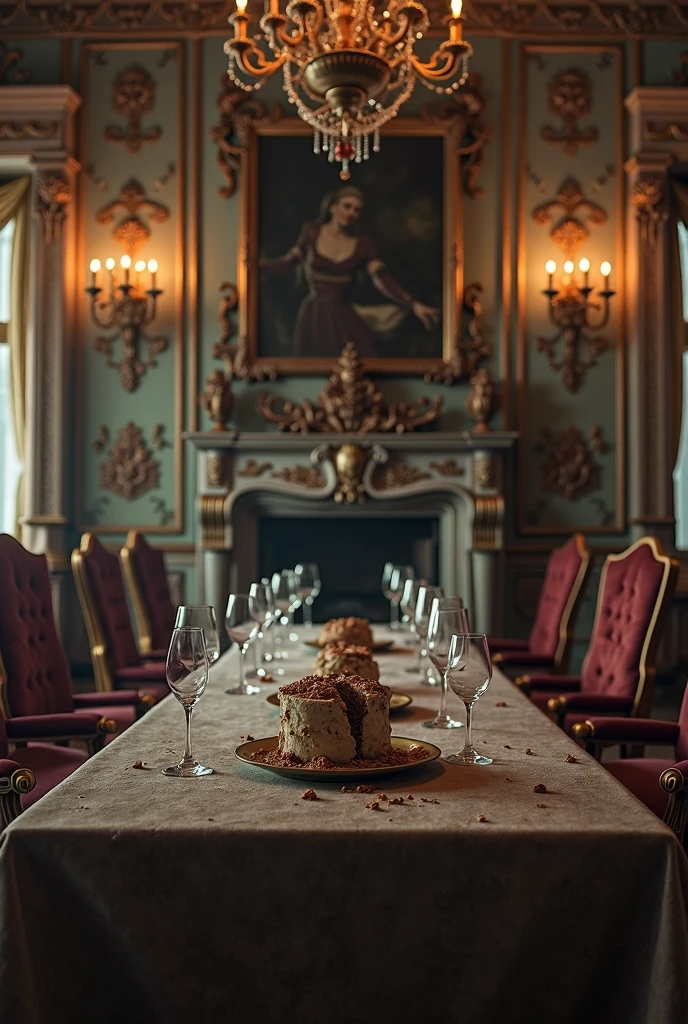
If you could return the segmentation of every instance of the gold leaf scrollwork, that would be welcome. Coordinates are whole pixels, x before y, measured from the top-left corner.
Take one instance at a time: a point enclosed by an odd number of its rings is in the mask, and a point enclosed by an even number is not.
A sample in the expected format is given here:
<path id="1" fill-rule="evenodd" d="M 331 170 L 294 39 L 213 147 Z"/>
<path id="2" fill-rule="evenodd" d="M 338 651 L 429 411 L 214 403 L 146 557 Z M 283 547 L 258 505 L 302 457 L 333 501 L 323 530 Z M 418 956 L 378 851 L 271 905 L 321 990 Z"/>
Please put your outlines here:
<path id="1" fill-rule="evenodd" d="M 272 472 L 271 476 L 278 479 L 310 489 L 318 489 L 325 486 L 326 480 L 323 474 L 314 466 L 308 466 L 296 465 L 291 467 L 285 467 L 279 470 Z"/>
<path id="2" fill-rule="evenodd" d="M 426 373 L 424 377 L 425 381 L 450 385 L 468 379 L 475 371 L 481 359 L 491 356 L 491 345 L 482 337 L 482 320 L 483 312 L 480 296 L 484 287 L 478 282 L 474 282 L 465 288 L 463 304 L 464 311 L 471 313 L 467 328 L 469 340 L 464 341 L 461 328 L 452 342 L 451 354 L 448 361 L 443 362 Z"/>
<path id="3" fill-rule="evenodd" d="M 598 140 L 598 129 L 591 126 L 581 131 L 578 121 L 589 115 L 592 108 L 592 84 L 588 74 L 575 68 L 557 73 L 548 85 L 548 108 L 551 115 L 561 119 L 563 126 L 560 130 L 550 126 L 544 126 L 541 130 L 541 138 L 550 145 L 559 146 L 567 156 L 574 157 L 580 146 L 591 145 Z"/>
<path id="4" fill-rule="evenodd" d="M 460 477 L 465 475 L 465 468 L 459 465 L 455 459 L 451 458 L 447 458 L 440 462 L 434 461 L 429 463 L 429 468 L 433 469 L 440 475 L 446 477 Z"/>
<path id="5" fill-rule="evenodd" d="M 428 123 L 456 129 L 456 136 L 459 140 L 456 150 L 457 155 L 462 158 L 464 191 L 472 198 L 480 198 L 484 190 L 477 185 L 477 180 L 484 158 L 484 150 L 491 137 L 491 130 L 485 120 L 485 99 L 482 90 L 482 79 L 479 74 L 471 73 L 463 87 L 452 94 L 451 100 L 438 108 L 425 107 L 421 116 Z"/>
<path id="6" fill-rule="evenodd" d="M 261 416 L 269 422 L 275 423 L 280 430 L 304 433 L 316 432 L 339 433 L 402 432 L 417 429 L 437 419 L 443 401 L 439 396 L 432 400 L 423 397 L 415 403 L 402 402 L 388 407 L 372 381 L 365 375 L 358 352 L 353 344 L 347 343 L 325 388 L 318 398 L 316 406 L 307 400 L 301 403 L 283 402 L 278 396 L 265 394 L 258 398 L 257 407 Z"/>
<path id="7" fill-rule="evenodd" d="M 554 226 L 550 233 L 551 238 L 567 259 L 572 259 L 591 235 L 583 220 L 587 220 L 594 225 L 601 225 L 607 222 L 608 215 L 602 207 L 585 198 L 582 188 L 576 178 L 570 177 L 563 183 L 554 199 L 535 208 L 532 215 L 534 222 L 540 225 L 550 224 L 554 222 L 557 211 L 562 211 L 564 215 Z"/>
<path id="8" fill-rule="evenodd" d="M 151 236 L 151 229 L 142 219 L 140 215 L 145 215 L 151 224 L 158 224 L 166 222 L 170 215 L 169 208 L 158 202 L 148 199 L 144 189 L 140 182 L 132 178 L 123 186 L 117 199 L 101 208 L 96 214 L 96 223 L 104 226 L 113 223 L 122 211 L 127 215 L 115 228 L 112 233 L 125 252 L 133 257 Z"/>
<path id="9" fill-rule="evenodd" d="M 51 139 L 57 136 L 59 128 L 58 122 L 29 121 L 24 122 L 0 121 L 0 140 L 16 141 L 26 139 Z"/>
<path id="10" fill-rule="evenodd" d="M 144 143 L 155 143 L 161 136 L 161 127 L 153 127 L 142 132 L 142 117 L 153 110 L 155 99 L 155 81 L 146 69 L 137 64 L 121 71 L 115 78 L 112 88 L 112 107 L 115 112 L 126 119 L 126 127 L 112 126 L 106 128 L 105 137 L 108 141 L 123 143 L 127 152 L 131 155 L 138 153 Z"/>
<path id="11" fill-rule="evenodd" d="M 120 429 L 110 453 L 100 468 L 100 485 L 103 489 L 108 490 L 127 500 L 133 500 L 146 492 L 159 486 L 159 464 L 154 458 L 144 439 L 142 431 L 132 421 Z"/>
<path id="12" fill-rule="evenodd" d="M 213 127 L 210 134 L 212 140 L 218 147 L 217 162 L 226 184 L 218 190 L 220 195 L 226 199 L 232 198 L 236 189 L 237 177 L 245 151 L 250 125 L 264 121 L 276 121 L 281 115 L 280 109 L 275 106 L 269 114 L 264 105 L 241 89 L 235 86 L 224 74 L 220 81 L 222 89 L 217 99 L 217 106 L 219 114 L 219 124 Z"/>
<path id="13" fill-rule="evenodd" d="M 541 429 L 540 442 L 535 449 L 545 455 L 541 465 L 542 479 L 542 489 L 574 502 L 592 491 L 600 489 L 601 467 L 594 457 L 595 452 L 602 454 L 608 451 L 608 445 L 603 441 L 601 426 L 592 426 L 589 441 L 580 429 L 572 425 L 567 428 L 559 435 L 555 435 L 547 428 Z"/>
<path id="14" fill-rule="evenodd" d="M 640 229 L 641 241 L 652 249 L 656 249 L 658 228 L 668 219 L 668 210 L 664 201 L 665 195 L 663 178 L 658 174 L 645 174 L 640 177 L 632 188 L 630 196 L 631 202 L 636 209 L 636 214 Z"/>
<path id="15" fill-rule="evenodd" d="M 237 379 L 252 381 L 277 380 L 277 369 L 270 364 L 255 366 L 249 362 L 247 343 L 245 336 L 235 341 L 236 328 L 234 318 L 238 304 L 238 290 L 234 284 L 224 281 L 220 286 L 221 298 L 218 311 L 218 319 L 222 332 L 221 339 L 213 346 L 212 356 L 223 361 L 225 368 L 225 374 L 228 380 Z"/>
<path id="16" fill-rule="evenodd" d="M 237 470 L 237 476 L 249 478 L 256 478 L 260 476 L 264 473 L 273 468 L 273 464 L 269 462 L 264 462 L 260 463 L 249 457 L 244 463 L 241 469 Z"/>
<path id="17" fill-rule="evenodd" d="M 375 484 L 378 490 L 388 490 L 407 486 L 425 479 L 431 479 L 431 474 L 411 464 L 400 461 L 395 461 L 384 469 L 377 469 L 375 479 Z"/>

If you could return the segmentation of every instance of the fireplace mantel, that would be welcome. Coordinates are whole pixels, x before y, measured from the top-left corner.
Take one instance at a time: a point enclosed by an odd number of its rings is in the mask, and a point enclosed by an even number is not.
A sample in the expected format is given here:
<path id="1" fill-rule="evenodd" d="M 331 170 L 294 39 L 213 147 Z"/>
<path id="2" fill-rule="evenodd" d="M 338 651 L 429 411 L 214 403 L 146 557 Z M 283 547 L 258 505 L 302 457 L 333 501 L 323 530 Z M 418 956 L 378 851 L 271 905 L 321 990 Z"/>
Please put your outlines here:
<path id="1" fill-rule="evenodd" d="M 198 570 L 203 599 L 222 615 L 227 594 L 232 588 L 245 589 L 256 574 L 256 524 L 261 514 L 275 516 L 416 516 L 426 514 L 437 516 L 440 526 L 440 583 L 447 593 L 461 594 L 473 612 L 475 627 L 494 634 L 501 629 L 503 597 L 503 534 L 505 459 L 518 436 L 511 432 L 466 433 L 433 431 L 397 434 L 288 434 L 261 432 L 214 431 L 184 435 L 197 448 L 197 509 L 199 520 Z"/>

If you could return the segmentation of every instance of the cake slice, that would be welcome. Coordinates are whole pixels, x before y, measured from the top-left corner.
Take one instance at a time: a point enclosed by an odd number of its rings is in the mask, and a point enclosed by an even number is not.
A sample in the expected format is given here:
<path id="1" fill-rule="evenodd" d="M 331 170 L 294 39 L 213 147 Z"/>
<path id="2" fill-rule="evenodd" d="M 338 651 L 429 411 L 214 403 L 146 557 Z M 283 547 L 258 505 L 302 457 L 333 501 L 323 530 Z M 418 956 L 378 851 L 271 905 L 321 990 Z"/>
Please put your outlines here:
<path id="1" fill-rule="evenodd" d="M 290 754 L 304 764 L 322 756 L 335 763 L 344 764 L 357 758 L 376 759 L 390 752 L 389 698 L 390 690 L 375 681 L 357 675 L 308 676 L 279 689 L 280 709 L 279 751 Z"/>
<path id="2" fill-rule="evenodd" d="M 321 649 L 316 658 L 314 668 L 316 675 L 325 676 L 332 674 L 340 674 L 357 675 L 364 678 L 379 681 L 379 667 L 368 647 L 349 644 L 342 641 L 333 641 Z"/>
<path id="3" fill-rule="evenodd" d="M 318 640 L 321 646 L 333 641 L 340 641 L 350 644 L 372 647 L 373 638 L 368 619 L 350 617 L 331 619 L 323 626 Z"/>

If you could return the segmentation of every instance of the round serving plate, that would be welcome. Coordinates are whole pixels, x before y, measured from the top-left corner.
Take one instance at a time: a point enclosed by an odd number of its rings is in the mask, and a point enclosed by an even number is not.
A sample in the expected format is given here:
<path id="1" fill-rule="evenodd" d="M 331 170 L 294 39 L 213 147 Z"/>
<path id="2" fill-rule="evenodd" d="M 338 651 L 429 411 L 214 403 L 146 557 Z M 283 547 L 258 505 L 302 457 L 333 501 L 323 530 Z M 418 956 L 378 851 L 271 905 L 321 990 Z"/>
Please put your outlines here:
<path id="1" fill-rule="evenodd" d="M 392 648 L 395 642 L 394 640 L 375 642 L 371 645 L 359 645 L 362 646 L 367 646 L 373 653 L 387 651 Z M 325 645 L 316 640 L 301 640 L 305 645 L 312 648 L 320 649 Z"/>
<path id="2" fill-rule="evenodd" d="M 392 736 L 391 741 L 392 748 L 398 750 L 407 750 L 413 745 L 422 746 L 428 755 L 422 759 L 406 764 L 383 767 L 367 768 L 312 769 L 305 767 L 285 767 L 265 764 L 250 759 L 250 755 L 261 749 L 268 751 L 278 749 L 278 736 L 241 743 L 234 751 L 237 758 L 250 766 L 266 770 L 281 776 L 305 781 L 330 782 L 343 782 L 394 774 L 410 770 L 440 758 L 441 750 L 437 746 L 427 741 L 402 737 Z"/>
<path id="3" fill-rule="evenodd" d="M 413 702 L 413 698 L 408 694 L 393 690 L 390 699 L 390 713 L 399 710 L 408 706 Z M 279 707 L 280 703 L 278 693 L 276 692 L 269 695 L 266 699 L 271 705 Z"/>

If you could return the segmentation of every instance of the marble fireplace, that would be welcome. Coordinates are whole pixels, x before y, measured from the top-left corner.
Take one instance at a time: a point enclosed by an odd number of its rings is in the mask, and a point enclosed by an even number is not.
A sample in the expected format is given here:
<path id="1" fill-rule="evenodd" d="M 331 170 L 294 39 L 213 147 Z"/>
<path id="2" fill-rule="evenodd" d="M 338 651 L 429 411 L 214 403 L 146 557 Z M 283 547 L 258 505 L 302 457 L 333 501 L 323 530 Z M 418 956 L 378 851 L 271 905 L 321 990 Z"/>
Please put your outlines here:
<path id="1" fill-rule="evenodd" d="M 504 601 L 504 490 L 508 457 L 517 435 L 501 432 L 473 433 L 432 431 L 396 434 L 303 434 L 217 431 L 185 435 L 197 450 L 198 579 L 204 601 L 214 605 L 221 619 L 229 589 L 244 590 L 253 579 L 269 568 L 268 562 L 279 538 L 280 523 L 284 524 L 285 551 L 293 541 L 295 521 L 301 524 L 301 537 L 311 521 L 312 531 L 329 541 L 327 560 L 331 592 L 340 573 L 343 578 L 366 549 L 365 568 L 378 576 L 386 559 L 394 560 L 402 534 L 418 570 L 435 576 L 447 594 L 460 594 L 472 611 L 475 628 L 493 634 L 501 632 Z M 345 613 L 348 607 L 340 594 L 333 606 Z M 323 604 L 328 596 L 328 579 L 323 573 Z M 379 555 L 368 549 L 371 543 L 379 545 Z M 407 521 L 407 528 L 393 529 L 398 522 Z"/>

